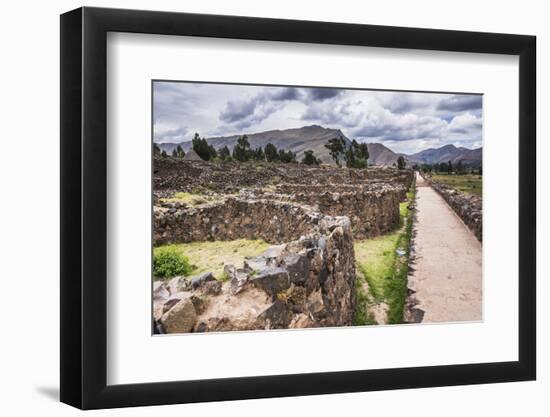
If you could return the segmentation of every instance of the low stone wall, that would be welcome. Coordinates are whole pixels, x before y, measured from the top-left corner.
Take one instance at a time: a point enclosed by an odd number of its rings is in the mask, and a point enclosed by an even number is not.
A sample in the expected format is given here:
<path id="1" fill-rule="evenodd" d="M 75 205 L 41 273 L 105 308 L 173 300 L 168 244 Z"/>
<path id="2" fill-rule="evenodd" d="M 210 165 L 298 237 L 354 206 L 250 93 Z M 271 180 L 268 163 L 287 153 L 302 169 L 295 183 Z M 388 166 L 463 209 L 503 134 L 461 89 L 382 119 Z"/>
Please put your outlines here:
<path id="1" fill-rule="evenodd" d="M 451 187 L 433 180 L 428 177 L 424 177 L 428 182 L 444 199 L 455 212 L 472 231 L 480 242 L 482 241 L 482 198 L 478 196 L 463 193 Z"/>
<path id="2" fill-rule="evenodd" d="M 338 187 L 339 191 L 327 191 L 321 186 L 304 186 L 286 185 L 278 187 L 283 194 L 287 194 L 290 200 L 309 205 L 327 215 L 344 215 L 350 218 L 354 237 L 360 239 L 376 236 L 392 230 L 398 225 L 400 220 L 399 205 L 406 197 L 406 189 L 402 186 L 390 186 L 386 184 L 380 184 L 376 186 L 356 186 L 350 185 Z"/>
<path id="3" fill-rule="evenodd" d="M 247 259 L 242 270 L 226 265 L 225 270 L 230 279 L 222 284 L 210 274 L 189 278 L 178 277 L 166 282 L 154 282 L 154 316 L 157 333 L 168 333 L 319 327 L 351 325 L 356 305 L 355 280 L 355 260 L 350 220 L 345 217 L 330 217 L 299 207 L 268 202 L 270 213 L 278 217 L 281 210 L 286 210 L 287 222 L 282 218 L 278 220 L 285 225 L 279 235 L 266 232 L 266 236 L 278 236 L 275 240 L 284 240 L 284 237 L 302 235 L 296 240 L 271 247 L 261 256 Z M 244 202 L 229 198 L 226 202 L 233 211 L 236 207 L 250 214 L 265 206 L 266 202 Z M 234 231 L 230 234 L 228 225 L 217 237 L 235 238 L 250 237 L 251 231 L 239 223 L 229 222 Z M 216 217 L 215 213 L 219 208 L 210 207 L 195 217 L 221 220 L 226 216 Z M 185 233 L 174 235 L 186 240 L 192 235 Z M 257 229 L 253 237 L 260 237 L 263 232 Z M 207 212 L 212 216 L 206 217 Z"/>
<path id="4" fill-rule="evenodd" d="M 324 216 L 308 208 L 288 203 L 263 199 L 253 200 L 247 200 L 231 197 L 226 197 L 214 203 L 206 204 L 195 207 L 190 207 L 177 203 L 166 203 L 161 206 L 154 206 L 154 245 L 212 240 L 232 240 L 240 238 L 255 239 L 262 239 L 269 243 L 277 243 L 288 242 L 312 231 L 321 221 Z"/>

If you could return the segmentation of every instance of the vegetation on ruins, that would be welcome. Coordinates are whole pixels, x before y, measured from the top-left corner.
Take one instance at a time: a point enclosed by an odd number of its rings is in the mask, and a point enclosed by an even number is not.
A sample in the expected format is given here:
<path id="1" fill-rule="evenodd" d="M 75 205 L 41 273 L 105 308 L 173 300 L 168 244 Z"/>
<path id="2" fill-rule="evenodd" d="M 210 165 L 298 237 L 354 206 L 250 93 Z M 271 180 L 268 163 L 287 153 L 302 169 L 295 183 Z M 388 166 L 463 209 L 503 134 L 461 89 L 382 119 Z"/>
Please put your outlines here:
<path id="1" fill-rule="evenodd" d="M 153 275 L 158 278 L 165 279 L 181 275 L 189 275 L 193 269 L 187 257 L 175 248 L 170 246 L 154 248 L 153 263 Z"/>
<path id="2" fill-rule="evenodd" d="M 410 242 L 412 235 L 412 211 L 408 207 L 415 197 L 415 189 L 413 185 L 407 195 L 407 201 L 400 203 L 400 224 L 396 230 L 371 239 L 357 240 L 354 245 L 357 268 L 356 286 L 357 294 L 357 307 L 354 324 L 358 325 L 377 324 L 372 313 L 369 311 L 371 306 L 383 303 L 388 306 L 387 319 L 390 324 L 402 323 L 406 296 L 408 265 L 410 250 Z"/>
<path id="3" fill-rule="evenodd" d="M 169 250 L 184 256 L 192 267 L 190 274 L 195 275 L 201 274 L 205 272 L 212 272 L 217 279 L 223 281 L 224 279 L 224 265 L 232 264 L 238 267 L 242 267 L 245 258 L 258 256 L 271 245 L 260 239 L 237 239 L 229 241 L 200 241 L 161 246 L 155 249 Z"/>

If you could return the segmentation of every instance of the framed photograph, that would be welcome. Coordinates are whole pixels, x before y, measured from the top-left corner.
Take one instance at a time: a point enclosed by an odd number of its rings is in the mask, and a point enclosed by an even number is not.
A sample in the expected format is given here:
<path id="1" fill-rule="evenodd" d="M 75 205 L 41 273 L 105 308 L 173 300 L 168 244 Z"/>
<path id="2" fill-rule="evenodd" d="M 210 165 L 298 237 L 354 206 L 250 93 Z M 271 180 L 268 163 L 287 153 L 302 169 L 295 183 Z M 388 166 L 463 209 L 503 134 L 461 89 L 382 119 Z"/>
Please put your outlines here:
<path id="1" fill-rule="evenodd" d="M 534 380 L 536 375 L 535 37 L 530 36 L 241 17 L 94 8 L 81 8 L 61 15 L 61 401 L 83 409 L 165 404 Z"/>

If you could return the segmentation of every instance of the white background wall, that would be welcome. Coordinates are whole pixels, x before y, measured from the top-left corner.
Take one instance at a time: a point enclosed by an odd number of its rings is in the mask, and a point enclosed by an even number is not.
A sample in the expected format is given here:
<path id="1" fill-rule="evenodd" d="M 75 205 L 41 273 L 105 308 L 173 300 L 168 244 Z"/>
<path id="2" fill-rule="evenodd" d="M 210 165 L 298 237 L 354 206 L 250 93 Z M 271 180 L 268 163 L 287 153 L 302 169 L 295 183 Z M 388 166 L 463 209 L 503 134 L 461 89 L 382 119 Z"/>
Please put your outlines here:
<path id="1" fill-rule="evenodd" d="M 0 304 L 4 325 L 0 347 L 0 409 L 3 415 L 73 415 L 78 411 L 57 402 L 58 389 L 59 229 L 59 14 L 82 5 L 76 1 L 63 0 L 55 2 L 4 2 L 1 17 L 1 80 L 0 99 L 2 127 L 0 161 L 1 200 L 0 227 L 2 295 Z M 536 382 L 307 397 L 101 411 L 98 415 L 179 415 L 183 414 L 257 416 L 313 414 L 317 416 L 350 413 L 390 416 L 402 414 L 410 416 L 521 415 L 548 415 L 550 407 L 547 397 L 550 390 L 550 367 L 547 354 L 550 341 L 550 303 L 545 300 L 550 291 L 548 263 L 542 259 L 550 249 L 550 220 L 541 214 L 550 210 L 548 193 L 543 194 L 543 188 L 548 182 L 550 169 L 540 165 L 550 154 L 549 145 L 541 139 L 548 135 L 549 123 L 541 118 L 550 98 L 549 84 L 543 73 L 548 73 L 550 31 L 544 2 L 534 0 L 487 2 L 465 0 L 453 2 L 411 0 L 366 2 L 342 0 L 335 2 L 305 1 L 203 0 L 195 2 L 167 1 L 88 1 L 86 5 L 205 13 L 226 14 L 482 31 L 534 34 L 538 36 L 538 71 L 539 249 L 538 324 L 539 376 Z"/>

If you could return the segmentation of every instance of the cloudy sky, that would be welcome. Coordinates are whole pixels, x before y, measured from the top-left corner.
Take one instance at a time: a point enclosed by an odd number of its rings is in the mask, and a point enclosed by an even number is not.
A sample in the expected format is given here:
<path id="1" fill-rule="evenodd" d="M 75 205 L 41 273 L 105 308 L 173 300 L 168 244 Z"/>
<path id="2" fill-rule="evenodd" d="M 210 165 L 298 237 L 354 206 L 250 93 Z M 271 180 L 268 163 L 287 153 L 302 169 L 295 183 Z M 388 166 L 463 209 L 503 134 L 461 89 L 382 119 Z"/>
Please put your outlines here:
<path id="1" fill-rule="evenodd" d="M 183 142 L 191 139 L 195 132 L 207 137 L 259 132 L 267 130 L 293 128 L 315 124 L 325 127 L 340 129 L 348 138 L 368 142 L 381 142 L 396 152 L 413 153 L 431 147 L 438 147 L 448 144 L 473 148 L 481 146 L 482 138 L 482 96 L 478 95 L 398 92 L 321 88 L 253 86 L 175 82 L 153 82 L 153 130 L 155 142 Z"/>

